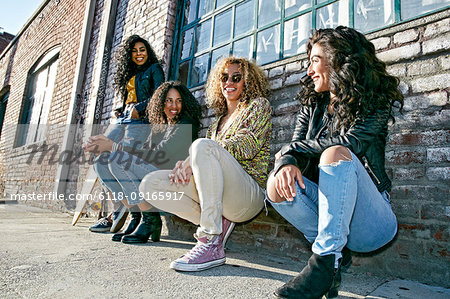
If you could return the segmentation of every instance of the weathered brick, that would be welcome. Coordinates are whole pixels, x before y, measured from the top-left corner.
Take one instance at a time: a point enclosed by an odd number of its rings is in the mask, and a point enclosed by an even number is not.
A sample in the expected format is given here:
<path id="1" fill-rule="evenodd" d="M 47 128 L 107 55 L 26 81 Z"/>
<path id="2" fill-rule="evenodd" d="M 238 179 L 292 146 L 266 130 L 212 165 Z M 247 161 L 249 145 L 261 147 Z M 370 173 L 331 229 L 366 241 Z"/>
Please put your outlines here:
<path id="1" fill-rule="evenodd" d="M 449 50 L 450 48 L 450 33 L 445 35 L 437 37 L 433 39 L 429 40 L 423 42 L 422 47 L 423 54 L 429 54 L 441 51 Z"/>
<path id="2" fill-rule="evenodd" d="M 302 66 L 302 61 L 298 61 L 286 65 L 285 68 L 285 72 L 288 74 L 295 72 L 304 71 L 303 64 Z"/>
<path id="3" fill-rule="evenodd" d="M 445 33 L 449 31 L 450 23 L 449 19 L 447 18 L 445 19 L 432 24 L 430 24 L 425 27 L 424 36 L 426 38 Z"/>
<path id="4" fill-rule="evenodd" d="M 419 150 L 414 151 L 408 150 L 397 150 L 386 152 L 386 163 L 389 164 L 401 164 L 405 165 L 413 163 L 419 164 L 423 164 L 425 162 L 426 156 L 425 151 L 421 149 Z"/>
<path id="5" fill-rule="evenodd" d="M 429 163 L 441 163 L 450 162 L 450 147 L 445 147 L 447 148 L 428 148 L 427 151 L 427 159 Z"/>
<path id="6" fill-rule="evenodd" d="M 281 88 L 283 84 L 283 80 L 281 78 L 277 78 L 279 79 L 271 80 L 270 83 L 271 89 L 273 90 Z"/>
<path id="7" fill-rule="evenodd" d="M 395 64 L 387 66 L 387 70 L 389 74 L 398 77 L 405 77 L 406 75 L 406 64 Z"/>
<path id="8" fill-rule="evenodd" d="M 425 75 L 438 72 L 440 69 L 439 61 L 437 59 L 433 58 L 434 59 L 430 59 L 419 61 L 414 61 L 408 64 L 408 68 L 407 73 L 408 76 Z"/>
<path id="9" fill-rule="evenodd" d="M 448 143 L 450 140 L 450 130 L 440 130 L 438 131 L 433 131 L 415 132 L 392 134 L 389 137 L 389 143 L 396 145 L 439 145 Z"/>
<path id="10" fill-rule="evenodd" d="M 440 63 L 441 67 L 443 70 L 447 70 L 450 69 L 450 56 L 442 56 L 444 57 L 440 57 Z"/>
<path id="11" fill-rule="evenodd" d="M 448 87 L 448 82 L 450 82 L 450 74 L 446 73 L 444 74 L 439 74 L 427 77 L 424 77 L 412 80 L 411 83 L 412 91 L 415 92 L 423 92 L 432 91 L 440 89 L 444 89 Z"/>
<path id="12" fill-rule="evenodd" d="M 436 106 L 440 107 L 445 106 L 448 102 L 448 97 L 446 92 L 442 91 L 443 92 L 436 92 L 428 94 L 424 94 L 417 96 L 406 97 L 404 100 L 404 105 L 403 109 L 406 111 L 409 111 L 428 108 L 432 106 Z"/>
<path id="13" fill-rule="evenodd" d="M 414 202 L 415 201 L 410 200 L 406 202 L 404 201 L 398 200 L 396 197 L 396 193 L 392 191 L 391 192 L 391 204 L 392 208 L 398 219 L 408 219 L 413 218 L 418 219 L 420 214 L 420 212 L 419 205 Z"/>
<path id="14" fill-rule="evenodd" d="M 438 244 L 431 244 L 428 250 L 428 251 L 430 254 L 430 255 L 441 258 L 446 258 L 450 255 L 448 251 L 448 247 L 444 246 L 446 245 Z"/>
<path id="15" fill-rule="evenodd" d="M 298 73 L 293 73 L 286 78 L 285 82 L 285 86 L 292 85 L 298 85 L 300 81 L 304 74 L 303 73 L 297 74 Z"/>
<path id="16" fill-rule="evenodd" d="M 408 180 L 406 181 L 414 180 L 418 180 L 424 177 L 425 176 L 425 172 L 424 168 L 402 168 L 396 167 L 393 171 L 393 178 L 397 181 L 401 181 Z"/>
<path id="17" fill-rule="evenodd" d="M 407 45 L 381 52 L 378 53 L 377 56 L 379 59 L 387 63 L 397 62 L 398 61 L 410 59 L 419 56 L 421 50 L 420 46 L 421 45 L 416 43 L 414 44 Z"/>
<path id="18" fill-rule="evenodd" d="M 295 113 L 299 110 L 300 106 L 300 103 L 297 101 L 293 101 L 295 102 L 289 102 L 281 104 L 273 108 L 273 111 L 274 115 L 278 115 L 290 113 L 289 114 Z"/>
<path id="19" fill-rule="evenodd" d="M 450 220 L 450 205 L 446 205 L 445 202 L 445 198 L 442 199 L 444 203 L 440 204 L 425 204 L 422 206 L 421 213 L 421 219 L 427 219 L 440 220 L 445 222 Z M 447 204 L 449 204 L 448 199 L 447 197 Z"/>
<path id="20" fill-rule="evenodd" d="M 382 38 L 378 38 L 370 41 L 374 44 L 376 50 L 379 50 L 387 48 L 389 46 L 390 42 L 391 41 L 389 37 L 380 37 Z"/>
<path id="21" fill-rule="evenodd" d="M 405 43 L 414 41 L 418 39 L 419 35 L 419 33 L 417 29 L 411 29 L 402 32 L 396 33 L 394 36 L 394 43 L 402 44 Z"/>
<path id="22" fill-rule="evenodd" d="M 271 223 L 263 223 L 255 221 L 252 221 L 252 222 L 244 224 L 241 228 L 246 232 L 250 234 L 257 235 L 271 236 L 275 236 L 276 230 L 276 225 L 275 225 Z"/>
<path id="23" fill-rule="evenodd" d="M 279 66 L 281 67 L 277 67 L 269 70 L 269 78 L 271 78 L 282 75 L 284 72 L 284 66 Z"/>
<path id="24" fill-rule="evenodd" d="M 450 180 L 450 167 L 429 167 L 426 172 L 427 177 L 430 181 L 434 181 L 441 180 L 446 181 Z"/>

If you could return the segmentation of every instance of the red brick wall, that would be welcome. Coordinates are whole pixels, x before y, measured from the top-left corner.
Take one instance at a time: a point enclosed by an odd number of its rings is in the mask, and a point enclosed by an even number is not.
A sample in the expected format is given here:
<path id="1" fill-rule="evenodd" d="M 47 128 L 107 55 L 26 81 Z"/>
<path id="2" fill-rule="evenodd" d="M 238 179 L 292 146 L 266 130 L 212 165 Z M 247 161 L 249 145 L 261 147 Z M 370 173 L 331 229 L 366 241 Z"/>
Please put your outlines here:
<path id="1" fill-rule="evenodd" d="M 11 56 L 13 56 L 9 81 L 10 92 L 4 126 L 0 142 L 0 160 L 5 169 L 0 175 L 0 180 L 4 182 L 4 190 L 0 190 L 4 195 L 15 194 L 23 194 L 33 192 L 43 193 L 53 191 L 56 171 L 56 165 L 38 165 L 31 167 L 25 163 L 30 151 L 26 146 L 13 149 L 14 140 L 16 133 L 16 128 L 21 110 L 24 95 L 26 91 L 27 76 L 30 69 L 48 50 L 57 45 L 61 46 L 54 92 L 48 122 L 52 124 L 64 124 L 66 120 L 78 50 L 85 6 L 84 1 L 72 0 L 66 1 L 50 1 L 24 31 L 17 41 L 17 48 L 15 52 L 11 50 L 0 59 L 0 83 L 3 84 L 6 75 Z M 48 144 L 61 143 L 63 131 L 61 127 L 55 130 L 50 129 L 47 133 L 47 140 Z M 62 205 L 54 202 L 48 203 L 34 201 L 36 205 L 57 207 Z"/>

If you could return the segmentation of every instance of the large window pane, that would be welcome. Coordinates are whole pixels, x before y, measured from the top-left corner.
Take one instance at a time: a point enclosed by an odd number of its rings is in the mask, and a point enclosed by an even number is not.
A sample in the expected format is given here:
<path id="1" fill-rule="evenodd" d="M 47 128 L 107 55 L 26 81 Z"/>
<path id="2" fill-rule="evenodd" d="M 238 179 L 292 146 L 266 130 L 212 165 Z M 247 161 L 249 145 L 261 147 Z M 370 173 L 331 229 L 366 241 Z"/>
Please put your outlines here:
<path id="1" fill-rule="evenodd" d="M 243 57 L 249 59 L 253 58 L 253 35 L 252 35 L 237 41 L 235 43 L 234 41 L 233 50 L 233 55 L 237 57 Z"/>
<path id="2" fill-rule="evenodd" d="M 198 57 L 194 58 L 192 66 L 191 76 L 191 80 L 190 84 L 191 86 L 199 84 L 205 82 L 207 78 L 208 66 L 209 57 L 209 53 L 204 54 Z"/>
<path id="3" fill-rule="evenodd" d="M 199 5 L 199 10 L 198 17 L 200 18 L 204 15 L 212 11 L 214 4 L 214 0 L 200 0 Z"/>
<path id="4" fill-rule="evenodd" d="M 185 8 L 184 25 L 186 25 L 192 22 L 196 19 L 197 5 L 198 0 L 186 0 L 185 4 Z"/>
<path id="5" fill-rule="evenodd" d="M 231 9 L 228 10 L 220 14 L 215 17 L 214 30 L 213 44 L 214 46 L 229 40 L 231 35 L 231 29 L 232 14 Z"/>
<path id="6" fill-rule="evenodd" d="M 189 62 L 191 61 L 186 61 L 181 63 L 180 63 L 178 67 L 178 71 L 177 80 L 181 82 L 186 85 L 187 85 L 189 70 Z"/>
<path id="7" fill-rule="evenodd" d="M 234 29 L 234 35 L 235 37 L 248 32 L 254 28 L 254 0 L 250 0 L 236 6 L 235 20 Z"/>
<path id="8" fill-rule="evenodd" d="M 306 44 L 307 40 L 310 35 L 311 31 L 311 13 L 307 13 L 291 20 L 285 22 L 284 37 L 284 57 L 289 56 L 301 53 L 306 51 Z"/>
<path id="9" fill-rule="evenodd" d="M 279 59 L 280 47 L 280 40 L 279 42 L 280 34 L 280 24 L 275 26 L 271 27 L 258 33 L 257 38 L 257 55 L 256 59 L 258 64 L 263 64 L 274 61 Z"/>
<path id="10" fill-rule="evenodd" d="M 313 0 L 285 0 L 285 16 L 288 16 L 296 13 L 303 10 L 311 7 L 311 1 Z"/>
<path id="11" fill-rule="evenodd" d="M 212 69 L 218 60 L 223 57 L 228 57 L 229 55 L 229 45 L 227 45 L 223 47 L 217 49 L 212 52 L 211 63 L 211 69 Z"/>
<path id="12" fill-rule="evenodd" d="M 258 27 L 261 27 L 268 24 L 272 22 L 280 19 L 281 15 L 281 0 L 259 0 L 258 19 Z"/>
<path id="13" fill-rule="evenodd" d="M 208 20 L 198 25 L 196 29 L 196 45 L 194 52 L 196 53 L 206 49 L 209 48 L 210 44 L 211 34 L 211 19 Z"/>
<path id="14" fill-rule="evenodd" d="M 348 26 L 349 22 L 349 11 L 348 0 L 342 0 L 326 6 L 317 10 L 316 19 L 316 28 L 335 28 L 340 25 Z"/>
<path id="15" fill-rule="evenodd" d="M 232 0 L 217 0 L 217 3 L 216 8 L 219 8 L 227 3 L 231 1 Z"/>
<path id="16" fill-rule="evenodd" d="M 366 32 L 380 28 L 385 26 L 394 22 L 394 1 L 390 0 L 356 0 L 354 3 L 354 17 L 355 29 L 362 32 Z"/>
<path id="17" fill-rule="evenodd" d="M 442 8 L 450 4 L 450 0 L 401 0 L 401 16 L 402 20 L 413 18 L 417 16 L 431 11 L 437 9 Z"/>
<path id="18" fill-rule="evenodd" d="M 184 32 L 183 31 L 181 44 L 180 59 L 182 60 L 192 55 L 192 44 L 194 29 L 192 28 L 188 30 Z"/>

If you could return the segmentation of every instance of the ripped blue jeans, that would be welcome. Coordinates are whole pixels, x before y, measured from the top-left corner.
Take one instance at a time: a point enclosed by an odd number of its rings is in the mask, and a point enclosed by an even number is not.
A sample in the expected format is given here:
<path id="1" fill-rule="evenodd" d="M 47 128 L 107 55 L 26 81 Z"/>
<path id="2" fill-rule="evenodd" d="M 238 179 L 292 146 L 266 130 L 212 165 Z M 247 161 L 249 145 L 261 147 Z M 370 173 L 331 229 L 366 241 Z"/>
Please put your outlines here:
<path id="1" fill-rule="evenodd" d="M 328 165 L 319 165 L 319 181 L 318 185 L 304 177 L 305 189 L 301 189 L 296 182 L 296 196 L 292 202 L 286 201 L 271 204 L 284 218 L 304 234 L 305 238 L 312 244 L 312 251 L 319 255 L 336 254 L 336 260 L 340 258 L 342 249 L 346 246 L 352 251 L 361 252 L 370 252 L 383 246 L 393 239 L 397 231 L 397 219 L 390 206 L 389 196 L 387 192 L 380 193 L 364 167 L 356 156 L 352 153 L 352 161 L 341 161 Z"/>

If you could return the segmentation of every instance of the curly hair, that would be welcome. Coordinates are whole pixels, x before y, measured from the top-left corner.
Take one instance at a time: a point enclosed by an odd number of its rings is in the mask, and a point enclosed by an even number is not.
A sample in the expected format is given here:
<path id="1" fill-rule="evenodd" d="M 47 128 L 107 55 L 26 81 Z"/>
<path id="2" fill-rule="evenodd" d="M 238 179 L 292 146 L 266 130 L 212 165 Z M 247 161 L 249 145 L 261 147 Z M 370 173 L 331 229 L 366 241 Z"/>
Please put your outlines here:
<path id="1" fill-rule="evenodd" d="M 158 59 L 153 49 L 148 42 L 148 41 L 138 35 L 132 35 L 127 38 L 119 49 L 116 55 L 117 66 L 117 70 L 114 77 L 114 87 L 117 93 L 122 97 L 126 94 L 126 86 L 128 82 L 138 71 L 142 69 L 146 69 L 152 64 L 158 62 Z M 145 64 L 141 66 L 136 65 L 132 60 L 132 52 L 133 48 L 137 42 L 142 42 L 146 48 L 147 52 L 148 58 Z"/>
<path id="2" fill-rule="evenodd" d="M 154 93 L 147 107 L 147 111 L 149 122 L 153 124 L 153 129 L 158 132 L 164 131 L 165 124 L 172 124 L 177 123 L 179 119 L 186 117 L 192 118 L 196 125 L 200 126 L 201 110 L 201 106 L 186 86 L 180 82 L 176 81 L 167 81 L 169 82 L 162 83 Z M 175 117 L 172 121 L 168 120 L 164 111 L 166 98 L 169 91 L 172 88 L 178 91 L 182 99 L 182 108 L 180 114 Z"/>
<path id="3" fill-rule="evenodd" d="M 227 109 L 226 100 L 222 92 L 221 85 L 221 76 L 227 66 L 233 64 L 239 65 L 239 69 L 243 76 L 244 84 L 243 92 L 240 98 L 239 109 L 247 106 L 251 100 L 262 97 L 267 98 L 270 92 L 270 87 L 269 82 L 263 70 L 255 64 L 244 58 L 231 57 L 223 58 L 218 61 L 209 75 L 206 87 L 207 107 L 213 108 L 217 117 L 227 114 Z"/>
<path id="4" fill-rule="evenodd" d="M 313 36 L 308 40 L 307 47 L 308 58 L 310 56 L 313 45 L 318 44 L 322 46 L 327 61 L 329 73 L 329 90 L 335 94 L 337 99 L 331 104 L 335 114 L 337 130 L 343 128 L 347 129 L 354 124 L 357 118 L 364 118 L 378 109 L 389 108 L 391 113 L 390 118 L 395 122 L 391 107 L 397 107 L 401 112 L 403 105 L 403 96 L 398 88 L 399 79 L 388 74 L 386 70 L 386 64 L 377 58 L 374 45 L 366 39 L 364 35 L 351 28 L 339 26 L 335 29 L 320 29 L 314 32 Z M 296 97 L 303 105 L 310 105 L 314 102 L 319 103 L 329 100 L 329 92 L 319 93 L 315 92 L 313 80 L 309 76 L 301 81 L 302 89 Z"/>

